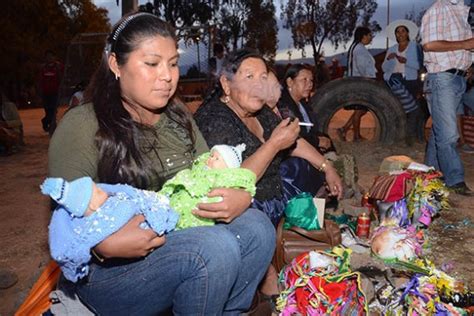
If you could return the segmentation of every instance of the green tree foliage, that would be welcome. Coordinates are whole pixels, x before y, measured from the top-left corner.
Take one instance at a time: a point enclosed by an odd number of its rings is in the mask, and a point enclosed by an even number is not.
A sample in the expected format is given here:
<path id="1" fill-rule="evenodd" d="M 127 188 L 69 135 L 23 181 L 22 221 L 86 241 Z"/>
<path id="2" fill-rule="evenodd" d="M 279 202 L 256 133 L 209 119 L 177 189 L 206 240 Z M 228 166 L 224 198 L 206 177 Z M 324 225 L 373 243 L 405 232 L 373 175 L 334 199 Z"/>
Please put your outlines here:
<path id="1" fill-rule="evenodd" d="M 322 46 L 325 41 L 331 42 L 336 48 L 342 43 L 347 43 L 352 37 L 354 29 L 359 25 L 367 26 L 374 32 L 380 31 L 380 27 L 376 21 L 370 21 L 377 8 L 377 4 L 376 0 L 318 0 L 314 1 L 304 0 L 288 0 L 286 4 L 282 4 L 282 13 L 281 17 L 284 23 L 283 26 L 291 30 L 295 48 L 302 49 L 307 45 L 311 45 L 313 52 L 313 57 L 316 64 L 321 54 Z"/>
<path id="2" fill-rule="evenodd" d="M 202 26 L 208 25 L 213 15 L 213 5 L 214 1 L 178 0 L 177 1 L 169 0 L 154 0 L 153 3 L 149 3 L 140 6 L 139 10 L 148 12 L 158 16 L 172 25 L 178 30 L 178 36 L 181 38 L 188 38 L 195 37 L 198 29 Z"/>
<path id="3" fill-rule="evenodd" d="M 214 16 L 218 22 L 217 37 L 221 43 L 225 45 L 229 44 L 233 51 L 241 46 L 242 46 L 245 34 L 245 23 L 250 11 L 249 1 L 235 1 L 217 7 Z M 239 40 L 241 41 L 241 45 L 239 45 Z"/>
<path id="4" fill-rule="evenodd" d="M 13 1 L 0 1 L 0 10 L 3 14 L 0 20 L 0 42 L 4 44 L 0 52 L 0 80 L 14 86 L 22 85 L 31 86 L 35 82 L 39 66 L 43 62 L 44 52 L 48 49 L 53 50 L 60 59 L 64 60 L 68 45 L 76 34 L 86 32 L 108 32 L 110 28 L 106 10 L 98 8 L 89 0 L 44 0 L 40 1 L 20 0 Z"/>
<path id="5" fill-rule="evenodd" d="M 268 1 L 250 0 L 249 2 L 250 12 L 245 23 L 245 31 L 246 29 L 245 37 L 247 41 L 246 46 L 254 48 L 263 53 L 269 59 L 273 60 L 275 56 L 278 42 L 277 37 L 278 29 L 275 17 L 275 7 L 272 1 Z"/>
<path id="6" fill-rule="evenodd" d="M 227 0 L 210 0 L 206 1 L 186 0 L 155 0 L 151 3 L 141 6 L 140 10 L 156 14 L 176 27 L 179 31 L 179 36 L 186 41 L 197 37 L 197 33 L 201 34 L 200 40 L 207 44 L 209 36 L 204 34 L 212 31 L 214 38 L 214 42 L 219 42 L 233 49 L 249 46 L 257 49 L 263 54 L 270 57 L 276 56 L 277 31 L 273 1 L 243 0 L 239 1 Z"/>

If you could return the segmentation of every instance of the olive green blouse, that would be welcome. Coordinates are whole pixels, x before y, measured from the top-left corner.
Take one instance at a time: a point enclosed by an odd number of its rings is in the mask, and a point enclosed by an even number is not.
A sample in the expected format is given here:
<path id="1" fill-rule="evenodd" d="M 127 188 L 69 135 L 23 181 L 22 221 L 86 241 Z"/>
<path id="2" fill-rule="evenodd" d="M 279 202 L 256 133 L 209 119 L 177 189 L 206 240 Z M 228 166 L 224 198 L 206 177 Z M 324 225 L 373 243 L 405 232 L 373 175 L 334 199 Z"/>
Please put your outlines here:
<path id="1" fill-rule="evenodd" d="M 97 169 L 99 156 L 98 148 L 95 143 L 95 138 L 98 128 L 98 124 L 92 104 L 88 103 L 74 108 L 67 112 L 58 126 L 50 142 L 48 168 L 50 177 L 62 177 L 69 181 L 89 175 L 95 182 L 99 181 Z M 157 177 L 156 181 L 151 181 L 153 186 L 146 189 L 153 190 L 161 189 L 161 184 L 158 178 L 169 179 L 181 170 L 190 167 L 193 161 L 201 154 L 208 151 L 208 147 L 194 121 L 192 121 L 193 131 L 195 135 L 195 143 L 193 144 L 186 130 L 168 117 L 165 113 L 155 125 L 152 132 L 144 132 L 139 138 L 139 146 L 152 165 Z"/>

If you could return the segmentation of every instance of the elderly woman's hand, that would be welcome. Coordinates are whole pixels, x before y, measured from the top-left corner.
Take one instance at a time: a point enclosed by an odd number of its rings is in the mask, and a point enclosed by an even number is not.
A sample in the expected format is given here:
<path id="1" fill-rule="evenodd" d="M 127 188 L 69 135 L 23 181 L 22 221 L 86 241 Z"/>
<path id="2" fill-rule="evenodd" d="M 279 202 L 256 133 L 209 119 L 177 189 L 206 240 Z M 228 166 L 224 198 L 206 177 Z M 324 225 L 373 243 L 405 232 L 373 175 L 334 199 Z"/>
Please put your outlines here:
<path id="1" fill-rule="evenodd" d="M 228 223 L 241 214 L 249 207 L 252 197 L 248 192 L 240 189 L 222 188 L 218 188 L 213 190 L 207 195 L 210 197 L 222 197 L 222 201 L 214 203 L 200 203 L 197 205 L 197 209 L 193 210 L 193 214 L 205 218 L 209 218 L 218 221 Z"/>
<path id="2" fill-rule="evenodd" d="M 325 171 L 325 175 L 326 181 L 328 188 L 329 191 L 332 196 L 336 196 L 339 199 L 341 199 L 343 194 L 343 188 L 342 181 L 338 174 L 336 170 L 333 166 L 329 165 Z"/>
<path id="3" fill-rule="evenodd" d="M 294 144 L 299 135 L 300 129 L 298 124 L 299 122 L 298 118 L 291 122 L 291 118 L 286 118 L 280 122 L 273 131 L 270 138 L 267 142 L 272 142 L 280 151 L 287 148 Z"/>

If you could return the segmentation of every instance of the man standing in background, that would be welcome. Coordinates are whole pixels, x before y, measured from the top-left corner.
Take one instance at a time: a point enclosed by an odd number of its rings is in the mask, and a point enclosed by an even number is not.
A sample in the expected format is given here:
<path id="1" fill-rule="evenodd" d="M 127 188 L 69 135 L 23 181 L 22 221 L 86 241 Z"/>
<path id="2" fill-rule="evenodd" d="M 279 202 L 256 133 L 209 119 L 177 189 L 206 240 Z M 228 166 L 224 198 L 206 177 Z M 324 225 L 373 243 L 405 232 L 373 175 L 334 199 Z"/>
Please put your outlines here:
<path id="1" fill-rule="evenodd" d="M 59 90 L 63 72 L 63 67 L 61 63 L 56 60 L 53 51 L 47 50 L 45 53 L 45 63 L 40 67 L 39 82 L 39 90 L 41 94 L 45 113 L 42 123 L 43 130 L 52 134 L 56 126 L 56 115 L 58 104 L 58 100 Z"/>
<path id="2" fill-rule="evenodd" d="M 472 35 L 471 27 L 468 22 L 469 7 L 465 5 L 463 0 L 437 0 L 426 12 L 422 20 L 421 31 L 422 43 L 424 51 L 425 65 L 428 71 L 428 75 L 425 84 L 425 92 L 432 119 L 432 131 L 428 144 L 425 157 L 425 164 L 432 166 L 443 173 L 446 185 L 455 193 L 463 195 L 472 195 L 472 191 L 467 186 L 464 180 L 464 167 L 456 147 L 459 136 L 457 125 L 457 110 L 462 104 L 462 97 L 466 88 L 466 82 L 465 75 L 472 62 L 472 54 L 470 50 L 474 49 L 474 39 Z"/>

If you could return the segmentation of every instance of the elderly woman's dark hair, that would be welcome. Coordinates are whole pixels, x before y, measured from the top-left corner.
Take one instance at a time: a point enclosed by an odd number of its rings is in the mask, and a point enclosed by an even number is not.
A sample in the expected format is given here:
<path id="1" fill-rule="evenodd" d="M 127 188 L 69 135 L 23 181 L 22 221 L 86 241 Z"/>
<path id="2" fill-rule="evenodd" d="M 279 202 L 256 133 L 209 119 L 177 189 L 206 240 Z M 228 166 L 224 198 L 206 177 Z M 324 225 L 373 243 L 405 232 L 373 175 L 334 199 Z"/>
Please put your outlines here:
<path id="1" fill-rule="evenodd" d="M 293 64 L 288 67 L 283 78 L 283 82 L 282 83 L 284 87 L 287 87 L 287 80 L 288 78 L 295 79 L 302 70 L 307 70 L 313 73 L 313 68 L 311 65 L 303 63 L 299 63 L 297 64 Z"/>
<path id="2" fill-rule="evenodd" d="M 233 77 L 237 72 L 243 62 L 244 61 L 249 58 L 257 58 L 262 60 L 268 68 L 267 63 L 263 57 L 256 51 L 252 49 L 246 48 L 236 50 L 230 53 L 224 58 L 222 66 L 221 75 L 226 77 L 227 79 L 232 80 Z M 216 85 L 213 90 L 204 101 L 203 104 L 207 103 L 209 101 L 214 98 L 222 96 L 223 90 L 219 80 L 217 80 Z"/>
<path id="3" fill-rule="evenodd" d="M 99 151 L 98 176 L 100 182 L 115 183 L 128 183 L 140 188 L 159 185 L 150 183 L 151 179 L 149 175 L 153 173 L 151 166 L 143 154 L 143 149 L 139 147 L 138 141 L 143 133 L 156 133 L 154 129 L 135 122 L 128 111 L 123 106 L 123 96 L 120 87 L 120 79 L 115 77 L 108 64 L 108 58 L 109 54 L 115 54 L 119 67 L 127 63 L 129 55 L 136 49 L 143 40 L 158 36 L 172 39 L 176 42 L 175 31 L 171 26 L 154 15 L 147 13 L 141 12 L 124 16 L 114 27 L 107 39 L 105 48 L 100 65 L 93 77 L 85 93 L 85 101 L 93 103 L 99 127 L 96 137 L 96 143 Z M 170 101 L 165 110 L 170 118 L 188 130 L 194 142 L 191 126 L 190 115 L 184 110 L 184 106 L 173 97 Z M 139 106 L 129 103 L 132 108 Z"/>

